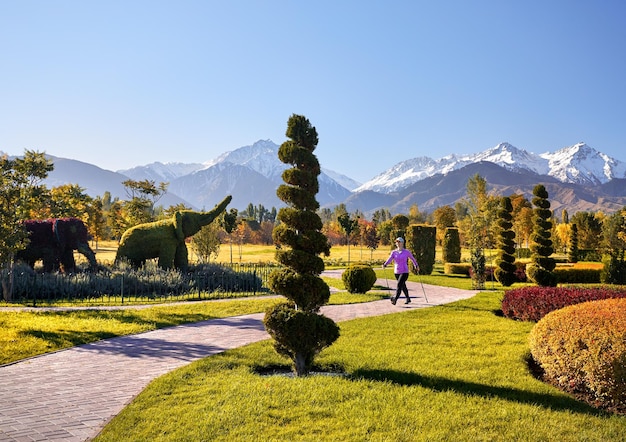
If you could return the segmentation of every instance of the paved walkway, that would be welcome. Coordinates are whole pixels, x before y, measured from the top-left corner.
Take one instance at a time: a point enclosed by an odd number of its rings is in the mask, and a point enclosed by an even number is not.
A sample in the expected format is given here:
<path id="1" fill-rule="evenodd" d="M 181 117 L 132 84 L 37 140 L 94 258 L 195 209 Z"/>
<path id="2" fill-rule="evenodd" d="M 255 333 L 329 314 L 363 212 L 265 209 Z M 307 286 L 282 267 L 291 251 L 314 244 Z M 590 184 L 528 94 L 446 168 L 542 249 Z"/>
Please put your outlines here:
<path id="1" fill-rule="evenodd" d="M 96 436 L 104 426 L 140 393 L 153 379 L 196 360 L 234 348 L 269 338 L 262 323 L 263 313 L 220 319 L 216 319 L 105 340 L 39 356 L 0 368 L 0 441 L 86 441 Z M 393 313 L 447 303 L 472 297 L 477 292 L 408 282 L 412 303 L 405 305 L 402 297 L 395 306 L 386 300 L 360 304 L 324 306 L 321 312 L 337 322 L 359 318 Z M 395 289 L 395 280 L 379 279 L 376 284 Z M 340 272 L 327 271 L 325 275 L 338 277 Z"/>

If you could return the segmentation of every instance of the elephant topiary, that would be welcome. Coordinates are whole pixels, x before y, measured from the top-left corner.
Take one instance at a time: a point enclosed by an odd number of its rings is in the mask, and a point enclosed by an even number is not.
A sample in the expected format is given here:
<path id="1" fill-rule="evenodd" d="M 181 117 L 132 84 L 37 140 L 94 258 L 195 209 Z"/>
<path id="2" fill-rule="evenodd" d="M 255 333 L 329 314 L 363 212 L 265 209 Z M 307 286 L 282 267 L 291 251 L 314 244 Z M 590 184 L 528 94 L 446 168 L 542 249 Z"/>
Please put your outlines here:
<path id="1" fill-rule="evenodd" d="M 176 211 L 172 218 L 149 223 L 140 224 L 125 231 L 121 238 L 115 261 L 118 265 L 121 260 L 127 260 L 135 269 L 141 266 L 149 259 L 158 258 L 158 266 L 165 269 L 175 268 L 185 270 L 188 265 L 188 254 L 185 239 L 194 235 L 204 226 L 209 224 L 222 213 L 233 197 L 228 196 L 212 210 L 208 212 L 199 212 L 188 210 Z"/>
<path id="2" fill-rule="evenodd" d="M 43 271 L 48 272 L 56 271 L 73 272 L 77 269 L 74 257 L 74 250 L 76 250 L 87 258 L 91 269 L 97 269 L 95 254 L 87 242 L 92 238 L 82 220 L 75 218 L 54 218 L 43 220 L 27 220 L 22 223 L 27 232 L 29 241 L 26 248 L 16 253 L 15 260 L 25 261 L 32 269 L 38 260 L 43 260 Z"/>

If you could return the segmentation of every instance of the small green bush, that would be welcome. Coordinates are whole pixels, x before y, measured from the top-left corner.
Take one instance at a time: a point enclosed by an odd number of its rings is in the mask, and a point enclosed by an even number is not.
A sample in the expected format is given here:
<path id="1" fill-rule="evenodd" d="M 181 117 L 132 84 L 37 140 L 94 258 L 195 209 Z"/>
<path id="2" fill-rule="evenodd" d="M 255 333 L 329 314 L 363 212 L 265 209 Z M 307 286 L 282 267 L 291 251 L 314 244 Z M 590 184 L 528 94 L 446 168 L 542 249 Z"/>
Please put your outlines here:
<path id="1" fill-rule="evenodd" d="M 341 277 L 346 288 L 349 293 L 365 293 L 371 289 L 376 281 L 377 277 L 373 269 L 368 265 L 360 264 L 350 265 L 343 273 Z"/>
<path id="2" fill-rule="evenodd" d="M 543 369 L 547 379 L 566 391 L 574 393 L 578 392 L 593 393 L 598 401 L 608 406 L 623 407 L 626 403 L 626 298 L 621 298 L 581 303 L 551 312 L 538 322 L 532 330 L 529 339 L 531 353 L 534 359 Z"/>
<path id="3" fill-rule="evenodd" d="M 471 265 L 470 263 L 456 263 L 446 262 L 444 265 L 444 274 L 451 275 L 464 275 L 469 276 Z"/>
<path id="4" fill-rule="evenodd" d="M 600 279 L 601 269 L 577 268 L 562 266 L 557 266 L 553 271 L 556 276 L 558 283 L 582 284 L 601 283 Z"/>

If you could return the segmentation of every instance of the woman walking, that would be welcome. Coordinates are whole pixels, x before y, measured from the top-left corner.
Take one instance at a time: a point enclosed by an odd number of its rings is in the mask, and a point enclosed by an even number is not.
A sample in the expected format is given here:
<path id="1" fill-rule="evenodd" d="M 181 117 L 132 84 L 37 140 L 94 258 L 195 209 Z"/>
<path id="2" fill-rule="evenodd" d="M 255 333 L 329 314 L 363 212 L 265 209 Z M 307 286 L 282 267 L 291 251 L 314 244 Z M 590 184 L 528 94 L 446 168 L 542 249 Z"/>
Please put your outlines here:
<path id="1" fill-rule="evenodd" d="M 419 273 L 419 265 L 410 250 L 404 248 L 404 240 L 402 237 L 398 237 L 395 241 L 396 247 L 391 253 L 389 257 L 383 265 L 383 269 L 392 261 L 394 261 L 394 274 L 397 281 L 396 295 L 391 297 L 391 303 L 395 305 L 401 293 L 405 294 L 406 298 L 405 305 L 411 302 L 406 284 L 409 274 L 409 268 L 408 263 L 409 259 L 413 263 L 415 272 Z"/>

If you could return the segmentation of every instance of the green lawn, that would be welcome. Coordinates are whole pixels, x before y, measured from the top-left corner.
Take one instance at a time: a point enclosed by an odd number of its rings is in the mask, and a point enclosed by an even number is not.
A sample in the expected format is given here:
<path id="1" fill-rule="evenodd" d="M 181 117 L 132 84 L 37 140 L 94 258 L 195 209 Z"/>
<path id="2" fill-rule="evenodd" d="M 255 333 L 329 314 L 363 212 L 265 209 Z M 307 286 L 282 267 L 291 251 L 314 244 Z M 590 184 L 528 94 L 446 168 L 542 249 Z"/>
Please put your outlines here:
<path id="1" fill-rule="evenodd" d="M 260 297 L 223 301 L 210 301 L 185 303 L 119 310 L 101 310 L 95 309 L 72 311 L 0 311 L 0 365 L 13 362 L 37 355 L 117 336 L 139 333 L 160 328 L 224 317 L 263 312 L 270 306 L 285 299 L 278 297 Z M 386 298 L 386 293 L 351 294 L 341 292 L 332 295 L 328 304 L 342 304 L 364 302 Z M 339 280 L 329 281 L 342 286 Z"/>
<path id="2" fill-rule="evenodd" d="M 258 374 L 259 369 L 287 364 L 274 351 L 269 340 L 203 359 L 157 379 L 111 422 L 96 440 L 101 441 L 199 441 L 560 441 L 621 441 L 626 439 L 626 418 L 602 413 L 535 379 L 527 368 L 529 323 L 509 320 L 497 315 L 501 292 L 482 292 L 474 298 L 447 305 L 340 323 L 342 336 L 317 359 L 321 367 L 341 371 L 341 375 L 315 375 L 305 378 Z"/>

